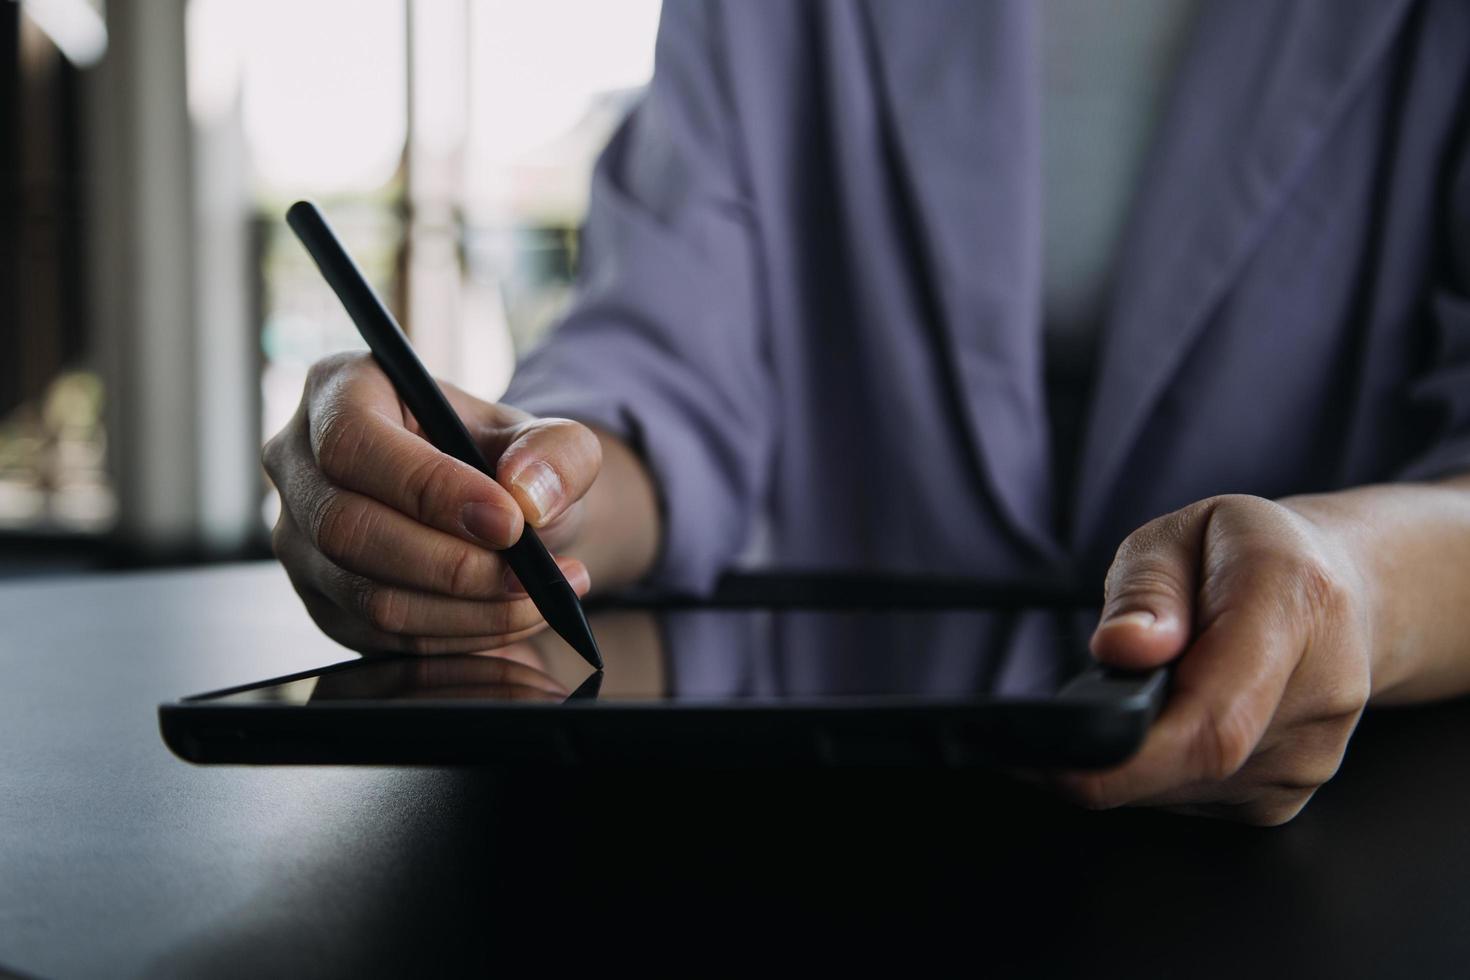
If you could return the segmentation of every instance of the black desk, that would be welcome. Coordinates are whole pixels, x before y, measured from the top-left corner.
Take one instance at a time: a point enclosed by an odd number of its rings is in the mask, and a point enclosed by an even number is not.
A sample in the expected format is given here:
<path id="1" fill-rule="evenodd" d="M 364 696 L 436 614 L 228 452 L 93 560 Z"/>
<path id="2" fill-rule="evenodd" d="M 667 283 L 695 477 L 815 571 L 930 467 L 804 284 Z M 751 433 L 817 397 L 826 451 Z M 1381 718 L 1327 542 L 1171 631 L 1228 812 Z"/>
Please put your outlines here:
<path id="1" fill-rule="evenodd" d="M 1341 774 L 1291 826 L 1266 831 L 1136 812 L 1078 812 L 995 778 L 951 772 L 728 773 L 608 772 L 554 777 L 451 770 L 194 768 L 171 757 L 156 732 L 158 701 L 345 658 L 313 628 L 278 568 L 263 566 L 4 585 L 0 598 L 0 967 L 42 976 L 357 974 L 494 965 L 505 957 L 530 955 L 549 966 L 614 947 L 665 973 L 746 959 L 774 940 L 800 939 L 823 956 L 891 951 L 918 962 L 958 950 L 980 971 L 1142 976 L 1361 975 L 1470 975 L 1470 703 L 1373 716 L 1364 723 Z M 586 830 L 579 813 L 597 814 L 596 831 Z M 676 952 L 700 947 L 699 961 Z"/>

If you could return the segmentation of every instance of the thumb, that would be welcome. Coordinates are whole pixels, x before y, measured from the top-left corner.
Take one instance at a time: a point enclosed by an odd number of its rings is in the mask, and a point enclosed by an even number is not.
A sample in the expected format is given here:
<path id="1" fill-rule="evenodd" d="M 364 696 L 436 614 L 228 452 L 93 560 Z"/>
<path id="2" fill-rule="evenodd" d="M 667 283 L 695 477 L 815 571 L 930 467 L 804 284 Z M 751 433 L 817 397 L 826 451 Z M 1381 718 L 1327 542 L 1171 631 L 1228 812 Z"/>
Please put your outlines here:
<path id="1" fill-rule="evenodd" d="M 1130 535 L 1119 548 L 1106 578 L 1106 598 L 1101 619 L 1091 639 L 1090 650 L 1101 663 L 1123 669 L 1148 669 L 1175 659 L 1186 648 L 1191 634 L 1192 610 L 1208 510 L 1197 505 L 1152 521 Z"/>
<path id="2" fill-rule="evenodd" d="M 589 427 L 566 418 L 538 418 L 510 405 L 483 402 L 448 383 L 440 383 L 447 397 L 462 419 L 472 421 L 471 432 L 494 470 L 495 480 L 514 497 L 525 518 L 534 527 L 541 528 L 561 516 L 587 493 L 601 468 L 602 444 Z"/>
<path id="3" fill-rule="evenodd" d="M 602 453 L 601 444 L 590 428 L 571 420 L 558 418 L 533 419 L 498 435 L 494 440 L 503 444 L 496 465 L 496 478 L 515 498 L 529 522 L 536 527 L 544 526 L 564 513 L 588 491 L 600 470 Z"/>

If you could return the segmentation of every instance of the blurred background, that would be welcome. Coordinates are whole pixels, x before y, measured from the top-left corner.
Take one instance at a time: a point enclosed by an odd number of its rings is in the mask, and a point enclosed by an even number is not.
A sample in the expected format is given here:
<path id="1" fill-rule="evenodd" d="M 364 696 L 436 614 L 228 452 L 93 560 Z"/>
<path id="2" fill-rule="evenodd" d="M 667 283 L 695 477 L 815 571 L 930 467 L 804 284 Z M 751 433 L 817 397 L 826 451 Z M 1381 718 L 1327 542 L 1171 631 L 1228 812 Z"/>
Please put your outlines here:
<path id="1" fill-rule="evenodd" d="M 291 201 L 310 196 L 322 205 L 433 371 L 490 400 L 504 389 L 516 356 L 552 323 L 569 296 L 592 162 L 652 73 L 657 0 L 0 0 L 0 576 L 265 557 L 275 502 L 259 465 L 259 447 L 294 411 L 308 365 L 328 352 L 361 346 L 358 335 L 282 220 Z"/>

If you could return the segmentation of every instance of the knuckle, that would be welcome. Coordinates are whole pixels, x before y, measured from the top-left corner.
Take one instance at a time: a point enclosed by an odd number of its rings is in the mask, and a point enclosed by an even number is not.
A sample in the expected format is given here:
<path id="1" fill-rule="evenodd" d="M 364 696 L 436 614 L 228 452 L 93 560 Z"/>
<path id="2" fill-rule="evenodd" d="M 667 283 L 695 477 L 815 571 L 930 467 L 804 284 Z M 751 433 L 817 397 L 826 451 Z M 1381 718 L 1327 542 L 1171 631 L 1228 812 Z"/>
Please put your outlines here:
<path id="1" fill-rule="evenodd" d="M 1249 494 L 1237 493 L 1226 493 L 1212 496 L 1202 502 L 1213 509 L 1252 510 L 1267 502 L 1263 498 Z"/>
<path id="2" fill-rule="evenodd" d="M 512 631 L 515 602 L 498 602 L 489 605 L 485 633 L 497 636 Z"/>
<path id="3" fill-rule="evenodd" d="M 280 470 L 280 465 L 282 438 L 285 430 L 283 429 L 265 442 L 261 450 L 261 463 L 273 482 L 277 482 Z"/>
<path id="4" fill-rule="evenodd" d="M 1340 758 L 1314 759 L 1300 764 L 1296 770 L 1280 781 L 1281 785 L 1290 791 L 1313 791 L 1325 784 L 1335 777 L 1340 768 Z"/>
<path id="5" fill-rule="evenodd" d="M 545 622 L 529 597 L 502 603 L 496 633 L 500 635 L 511 636 L 536 627 Z"/>
<path id="6" fill-rule="evenodd" d="M 1321 715 L 1327 720 L 1344 720 L 1348 722 L 1348 735 L 1366 706 L 1371 695 L 1371 678 L 1366 670 L 1343 671 L 1320 693 L 1321 703 Z"/>
<path id="7" fill-rule="evenodd" d="M 389 587 L 380 587 L 367 582 L 361 590 L 360 600 L 367 620 L 374 629 L 387 634 L 402 634 L 406 628 L 409 612 L 409 600 L 400 590 Z"/>
<path id="8" fill-rule="evenodd" d="M 452 458 L 442 454 L 433 454 L 406 469 L 401 490 L 401 499 L 411 502 L 413 517 L 423 520 L 436 509 L 435 503 L 447 487 L 452 487 L 458 474 L 458 468 Z"/>
<path id="9" fill-rule="evenodd" d="M 1235 707 L 1208 718 L 1202 727 L 1201 736 L 1197 741 L 1199 748 L 1198 772 L 1206 780 L 1212 782 L 1224 781 L 1239 772 L 1251 756 L 1255 746 L 1255 732 L 1244 711 Z"/>
<path id="10" fill-rule="evenodd" d="M 404 652 L 418 656 L 427 656 L 437 653 L 442 647 L 442 642 L 434 638 L 420 635 L 404 636 L 402 646 Z"/>
<path id="11" fill-rule="evenodd" d="M 290 531 L 283 511 L 282 517 L 278 518 L 272 529 L 270 542 L 273 555 L 285 565 L 287 557 L 290 548 L 288 538 Z"/>
<path id="12" fill-rule="evenodd" d="M 311 541 L 319 546 L 323 535 L 324 526 L 331 524 L 334 519 L 333 515 L 338 505 L 339 492 L 330 487 L 322 487 L 311 500 L 307 512 L 306 531 Z"/>
<path id="13" fill-rule="evenodd" d="M 313 426 L 313 447 L 318 465 L 323 473 L 333 480 L 340 481 L 352 472 L 354 463 L 360 454 L 367 435 L 367 428 L 362 418 L 355 413 L 341 408 L 325 411 L 317 424 Z"/>
<path id="14" fill-rule="evenodd" d="M 1156 562 L 1147 561 L 1131 565 L 1120 572 L 1113 588 L 1109 590 L 1109 607 L 1119 607 L 1133 603 L 1146 603 L 1148 599 L 1156 597 L 1181 598 L 1187 596 L 1187 587 L 1176 572 Z"/>
<path id="15" fill-rule="evenodd" d="M 1110 607 L 1124 600 L 1137 601 L 1152 596 L 1187 599 L 1192 590 L 1189 568 L 1176 561 L 1167 561 L 1165 557 L 1176 553 L 1181 542 L 1186 541 L 1194 534 L 1198 517 L 1198 504 L 1155 519 L 1134 531 L 1117 548 L 1105 578 L 1104 589 Z"/>
<path id="16" fill-rule="evenodd" d="M 1327 562 L 1313 555 L 1298 562 L 1293 572 L 1295 587 L 1293 592 L 1305 607 L 1303 611 L 1315 617 L 1332 616 L 1345 610 L 1350 604 L 1349 590 L 1339 575 Z"/>
<path id="17" fill-rule="evenodd" d="M 1280 505 L 1268 499 L 1252 495 L 1239 493 L 1227 493 L 1209 497 L 1186 509 L 1207 515 L 1213 530 L 1232 529 L 1265 521 L 1276 523 L 1276 515 L 1281 509 Z"/>
<path id="18" fill-rule="evenodd" d="M 456 545 L 451 548 L 453 555 L 442 565 L 448 569 L 447 582 L 447 591 L 453 595 L 463 597 L 472 597 L 487 590 L 487 566 L 481 554 L 466 546 Z"/>
<path id="19" fill-rule="evenodd" d="M 507 447 L 501 459 L 509 471 L 519 470 L 523 462 L 539 461 L 551 468 L 565 488 L 580 487 L 595 476 L 601 465 L 602 448 L 601 443 L 591 429 L 581 423 L 565 418 L 539 418 L 522 427 L 519 434 Z"/>
<path id="20" fill-rule="evenodd" d="M 334 372 L 340 364 L 341 353 L 335 353 L 320 358 L 311 364 L 307 373 L 308 384 L 314 384 L 319 383 Z"/>
<path id="21" fill-rule="evenodd" d="M 600 468 L 602 457 L 602 442 L 593 431 L 585 425 L 573 422 L 574 432 L 580 448 L 590 463 L 590 467 L 594 472 Z"/>
<path id="22" fill-rule="evenodd" d="M 1152 522 L 1136 530 L 1123 539 L 1116 549 L 1114 553 L 1107 578 L 1111 580 L 1117 570 L 1136 556 L 1147 552 L 1150 547 L 1149 542 L 1157 522 Z M 1107 584 L 1110 586 L 1114 584 L 1110 580 Z"/>
<path id="23" fill-rule="evenodd" d="M 318 389 L 342 372 L 356 370 L 370 355 L 361 351 L 341 351 L 320 358 L 309 367 L 306 380 L 308 391 Z"/>
<path id="24" fill-rule="evenodd" d="M 338 563 L 354 561 L 364 554 L 376 536 L 374 529 L 378 523 L 371 506 L 360 500 L 346 499 L 339 494 L 339 502 L 331 511 L 332 516 L 330 527 L 324 529 L 321 545 L 322 552 Z"/>
<path id="25" fill-rule="evenodd" d="M 306 377 L 306 390 L 310 391 L 320 387 L 336 368 L 337 364 L 337 355 L 331 355 L 313 362 L 308 369 Z"/>
<path id="26" fill-rule="evenodd" d="M 1313 794 L 1309 791 L 1293 791 L 1274 799 L 1254 804 L 1246 808 L 1242 815 L 1246 823 L 1260 827 L 1275 827 L 1284 825 L 1292 821 L 1304 808 Z"/>
<path id="27" fill-rule="evenodd" d="M 320 551 L 337 562 L 355 555 L 360 541 L 364 538 L 365 509 L 346 500 L 339 491 L 327 490 L 321 493 L 311 515 L 311 521 L 313 529 L 312 539 Z"/>
<path id="28" fill-rule="evenodd" d="M 544 432 L 555 440 L 556 445 L 562 447 L 563 452 L 555 455 L 561 456 L 578 464 L 579 469 L 590 467 L 595 471 L 601 460 L 601 444 L 594 432 L 583 424 L 569 419 L 556 418 L 544 420 L 541 424 Z"/>

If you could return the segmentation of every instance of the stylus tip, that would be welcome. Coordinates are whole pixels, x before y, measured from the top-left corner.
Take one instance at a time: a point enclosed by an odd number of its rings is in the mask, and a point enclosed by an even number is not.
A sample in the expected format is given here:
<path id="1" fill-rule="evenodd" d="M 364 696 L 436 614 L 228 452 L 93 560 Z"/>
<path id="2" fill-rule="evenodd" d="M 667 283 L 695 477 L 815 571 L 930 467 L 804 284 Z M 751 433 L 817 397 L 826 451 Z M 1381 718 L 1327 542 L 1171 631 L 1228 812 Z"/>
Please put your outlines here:
<path id="1" fill-rule="evenodd" d="M 594 635 L 587 620 L 579 599 L 568 584 L 557 590 L 562 593 L 553 616 L 548 616 L 548 621 L 554 630 L 595 669 L 603 670 L 604 663 Z"/>
<path id="2" fill-rule="evenodd" d="M 581 637 L 567 639 L 574 648 L 592 667 L 599 671 L 604 670 L 604 662 L 592 633 L 588 629 Z"/>

